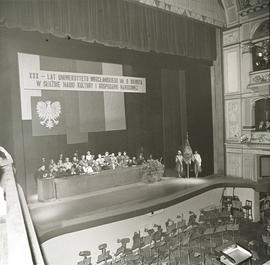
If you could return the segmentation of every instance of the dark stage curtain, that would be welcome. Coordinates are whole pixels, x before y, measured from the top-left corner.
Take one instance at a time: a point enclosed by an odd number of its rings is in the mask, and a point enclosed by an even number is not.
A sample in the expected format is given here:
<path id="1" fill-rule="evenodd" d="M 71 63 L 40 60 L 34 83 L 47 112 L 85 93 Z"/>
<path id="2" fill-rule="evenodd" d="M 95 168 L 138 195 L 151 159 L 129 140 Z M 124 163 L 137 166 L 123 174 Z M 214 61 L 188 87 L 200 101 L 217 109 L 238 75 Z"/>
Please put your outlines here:
<path id="1" fill-rule="evenodd" d="M 214 173 L 213 138 L 213 129 L 212 114 L 211 91 L 211 83 L 210 68 L 197 65 L 198 66 L 193 66 L 190 70 L 186 72 L 186 81 L 187 117 L 187 126 L 189 134 L 189 141 L 193 151 L 197 150 L 202 158 L 202 171 L 201 176 L 206 176 Z"/>
<path id="2" fill-rule="evenodd" d="M 122 0 L 26 0 L 5 0 L 0 2 L 0 25 L 12 28 L 19 28 L 24 30 L 37 31 L 44 33 L 49 33 L 59 37 L 65 37 L 68 35 L 75 39 L 80 39 L 89 42 L 95 42 L 111 46 L 136 50 L 141 51 L 153 51 L 161 53 L 184 56 L 197 59 L 204 59 L 212 61 L 216 58 L 215 28 L 213 26 L 160 10 L 156 8 L 147 7 L 140 4 Z"/>
<path id="3" fill-rule="evenodd" d="M 186 133 L 186 122 L 185 118 L 186 114 L 186 107 L 185 102 L 186 100 L 184 90 L 185 92 L 185 72 L 183 71 L 168 69 L 162 69 L 161 74 L 162 103 L 163 109 L 163 137 L 164 159 L 165 166 L 172 169 L 175 165 L 175 156 L 178 150 L 182 150 L 183 145 Z"/>

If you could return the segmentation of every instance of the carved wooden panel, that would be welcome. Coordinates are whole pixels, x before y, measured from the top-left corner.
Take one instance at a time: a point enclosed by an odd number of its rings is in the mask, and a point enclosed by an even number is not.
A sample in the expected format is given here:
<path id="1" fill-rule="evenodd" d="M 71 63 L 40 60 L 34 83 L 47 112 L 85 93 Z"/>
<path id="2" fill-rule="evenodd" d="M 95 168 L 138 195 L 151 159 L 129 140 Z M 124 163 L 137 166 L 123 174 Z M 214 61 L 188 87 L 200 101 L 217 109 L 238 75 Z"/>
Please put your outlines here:
<path id="1" fill-rule="evenodd" d="M 253 98 L 244 98 L 242 102 L 242 127 L 247 126 L 249 127 L 254 125 L 253 118 L 253 112 L 252 114 L 253 108 Z"/>
<path id="2" fill-rule="evenodd" d="M 255 169 L 255 155 L 253 154 L 243 154 L 243 178 L 253 180 L 255 181 L 256 180 Z"/>
<path id="3" fill-rule="evenodd" d="M 242 58 L 241 63 L 241 82 L 242 92 L 247 93 L 251 91 L 248 89 L 249 81 L 249 74 L 252 70 L 252 55 L 251 50 L 249 44 L 245 45 L 242 45 L 241 50 L 241 54 Z"/>
<path id="4" fill-rule="evenodd" d="M 250 80 L 249 88 L 259 86 L 266 85 L 270 85 L 270 70 L 268 69 L 265 70 L 253 72 L 250 72 L 249 76 Z"/>
<path id="5" fill-rule="evenodd" d="M 231 47 L 228 49 L 224 49 L 224 76 L 225 94 L 228 94 L 240 92 L 240 57 L 239 55 L 240 51 L 240 47 L 238 46 L 233 46 L 235 47 Z"/>
<path id="6" fill-rule="evenodd" d="M 229 140 L 238 140 L 241 135 L 241 103 L 240 99 L 233 99 L 231 100 L 226 100 L 225 105 L 225 117 L 226 125 L 225 123 L 226 131 L 226 139 Z"/>
<path id="7" fill-rule="evenodd" d="M 227 19 L 227 24 L 229 27 L 234 25 L 238 23 L 238 11 L 236 6 L 235 5 L 227 9 L 226 15 Z"/>
<path id="8" fill-rule="evenodd" d="M 226 172 L 228 176 L 241 177 L 242 177 L 242 154 L 240 153 L 229 153 L 231 152 L 227 153 L 226 166 Z"/>

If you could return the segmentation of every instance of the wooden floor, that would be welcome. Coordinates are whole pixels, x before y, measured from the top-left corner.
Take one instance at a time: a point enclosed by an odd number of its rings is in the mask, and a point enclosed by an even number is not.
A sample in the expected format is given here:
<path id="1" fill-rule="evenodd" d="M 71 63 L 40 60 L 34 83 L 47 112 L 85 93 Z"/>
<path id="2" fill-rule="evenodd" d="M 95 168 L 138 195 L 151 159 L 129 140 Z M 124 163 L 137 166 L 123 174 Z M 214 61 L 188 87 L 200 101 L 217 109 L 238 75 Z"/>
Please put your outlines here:
<path id="1" fill-rule="evenodd" d="M 256 188 L 257 184 L 252 181 L 236 178 L 215 175 L 207 177 L 196 179 L 163 178 L 160 182 L 149 184 L 141 183 L 89 193 L 50 202 L 42 203 L 38 202 L 29 204 L 30 212 L 41 244 L 49 239 L 59 235 L 92 227 L 141 215 L 171 206 L 200 194 L 204 192 L 215 188 L 230 187 L 241 187 Z"/>

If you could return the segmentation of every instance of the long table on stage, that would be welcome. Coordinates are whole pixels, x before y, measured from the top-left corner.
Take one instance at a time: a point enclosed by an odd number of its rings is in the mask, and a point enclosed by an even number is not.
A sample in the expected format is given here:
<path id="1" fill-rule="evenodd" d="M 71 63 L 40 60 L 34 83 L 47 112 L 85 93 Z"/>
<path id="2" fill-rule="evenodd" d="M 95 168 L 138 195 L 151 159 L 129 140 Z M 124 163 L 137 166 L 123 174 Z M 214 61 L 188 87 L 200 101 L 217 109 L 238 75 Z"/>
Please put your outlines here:
<path id="1" fill-rule="evenodd" d="M 92 174 L 76 175 L 58 178 L 50 179 L 47 181 L 44 179 L 38 180 L 38 196 L 39 200 L 44 201 L 48 200 L 46 195 L 48 187 L 49 187 L 48 193 L 52 194 L 51 188 L 53 183 L 55 192 L 54 193 L 56 199 L 64 198 L 70 196 L 79 195 L 83 193 L 87 193 L 110 188 L 137 183 L 141 181 L 141 173 L 140 175 L 141 166 L 137 166 L 133 167 L 123 168 L 118 168 L 114 170 L 105 170 L 100 172 L 96 174 Z"/>

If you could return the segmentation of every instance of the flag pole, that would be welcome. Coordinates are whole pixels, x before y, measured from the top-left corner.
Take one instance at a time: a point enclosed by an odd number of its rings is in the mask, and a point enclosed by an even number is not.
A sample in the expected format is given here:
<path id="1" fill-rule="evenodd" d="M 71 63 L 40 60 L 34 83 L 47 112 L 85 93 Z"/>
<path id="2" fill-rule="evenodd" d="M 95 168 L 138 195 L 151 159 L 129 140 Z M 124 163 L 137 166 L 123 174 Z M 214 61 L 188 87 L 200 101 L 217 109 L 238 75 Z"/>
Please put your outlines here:
<path id="1" fill-rule="evenodd" d="M 193 155 L 192 149 L 189 143 L 189 135 L 187 131 L 185 146 L 184 147 L 183 156 L 185 164 L 186 162 L 187 168 L 187 178 L 189 178 L 189 166 L 191 163 Z"/>

